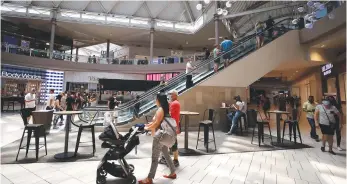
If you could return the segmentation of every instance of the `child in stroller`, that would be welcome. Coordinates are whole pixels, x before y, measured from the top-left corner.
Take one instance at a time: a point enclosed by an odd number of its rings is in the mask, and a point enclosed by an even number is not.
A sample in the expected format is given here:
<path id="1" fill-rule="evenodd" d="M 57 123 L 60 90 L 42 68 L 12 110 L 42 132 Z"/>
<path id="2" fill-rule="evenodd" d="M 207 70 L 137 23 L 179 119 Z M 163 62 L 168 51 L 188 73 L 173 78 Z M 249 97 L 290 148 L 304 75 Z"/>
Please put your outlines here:
<path id="1" fill-rule="evenodd" d="M 133 175 L 134 167 L 132 164 L 128 164 L 124 158 L 128 153 L 140 143 L 138 135 L 144 133 L 144 124 L 138 124 L 132 127 L 127 134 L 123 136 L 123 135 L 119 134 L 114 124 L 110 122 L 110 125 L 104 129 L 104 133 L 100 134 L 99 139 L 103 141 L 101 147 L 104 148 L 109 148 L 109 149 L 102 159 L 98 166 L 97 170 L 97 174 L 96 183 L 99 184 L 106 184 L 106 177 L 107 173 L 115 177 L 125 178 L 129 180 L 133 184 L 137 183 L 136 177 Z M 114 161 L 118 160 L 119 165 L 114 163 Z"/>

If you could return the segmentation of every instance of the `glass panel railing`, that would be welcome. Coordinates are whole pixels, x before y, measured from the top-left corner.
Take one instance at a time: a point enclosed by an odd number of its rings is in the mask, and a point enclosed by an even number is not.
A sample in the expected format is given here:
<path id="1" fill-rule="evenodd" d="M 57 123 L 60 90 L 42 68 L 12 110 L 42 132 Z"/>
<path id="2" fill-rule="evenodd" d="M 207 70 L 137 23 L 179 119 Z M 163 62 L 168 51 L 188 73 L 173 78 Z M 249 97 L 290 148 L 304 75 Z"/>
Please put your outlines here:
<path id="1" fill-rule="evenodd" d="M 143 94 L 141 96 L 139 100 L 134 100 L 122 105 L 118 108 L 118 122 L 120 123 L 132 121 L 136 117 L 138 117 L 152 110 L 155 105 L 154 101 L 158 92 L 168 92 L 172 90 L 176 90 L 179 94 L 189 89 L 189 86 L 186 86 L 186 81 L 187 75 L 191 75 L 193 85 L 197 84 L 202 81 L 206 79 L 216 73 L 211 65 L 217 60 L 221 60 L 225 54 L 230 54 L 231 58 L 231 64 L 237 61 L 241 58 L 246 56 L 253 51 L 256 50 L 256 37 L 257 36 L 253 35 L 246 38 L 240 39 L 232 48 L 228 53 L 224 53 L 220 56 L 206 60 L 201 62 L 196 65 L 194 70 L 187 74 L 183 73 L 169 80 L 166 85 L 159 86 L 155 87 Z M 282 33 L 274 35 L 271 40 L 266 37 L 265 36 L 264 45 L 279 37 L 292 29 L 281 29 Z M 221 71 L 225 68 L 221 62 L 217 72 Z M 275 30 L 277 29 L 277 25 L 279 25 L 282 21 L 275 24 Z M 139 106 L 139 109 L 135 108 Z M 267 30 L 263 31 L 266 32 Z"/>
<path id="2" fill-rule="evenodd" d="M 196 62 L 202 61 L 204 58 L 204 53 L 198 53 L 183 55 L 182 53 L 178 54 L 173 54 L 172 56 L 162 57 L 156 57 L 151 61 L 144 59 L 129 59 L 113 58 L 109 58 L 98 56 L 91 56 L 79 55 L 67 53 L 62 52 L 54 51 L 51 59 L 69 61 L 77 63 L 103 64 L 127 65 L 143 65 L 172 64 L 183 63 L 190 59 Z M 24 47 L 3 42 L 1 45 L 2 52 L 7 52 L 15 54 L 24 55 L 33 57 L 46 58 L 50 58 L 50 54 L 49 50 L 43 50 L 34 48 Z"/>

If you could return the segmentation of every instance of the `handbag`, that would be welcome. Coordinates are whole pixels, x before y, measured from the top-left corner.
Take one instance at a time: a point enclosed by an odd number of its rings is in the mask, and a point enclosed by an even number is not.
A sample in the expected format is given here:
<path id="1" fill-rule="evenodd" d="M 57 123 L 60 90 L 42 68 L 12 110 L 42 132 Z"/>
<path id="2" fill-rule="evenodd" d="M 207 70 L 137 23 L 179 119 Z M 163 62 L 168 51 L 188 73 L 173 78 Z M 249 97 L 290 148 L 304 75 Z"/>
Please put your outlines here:
<path id="1" fill-rule="evenodd" d="M 325 109 L 326 108 L 322 106 L 325 113 L 328 119 L 330 128 L 332 128 L 334 131 L 336 127 L 335 128 L 335 123 L 333 123 L 331 122 L 329 117 Z"/>
<path id="2" fill-rule="evenodd" d="M 172 125 L 170 122 L 176 122 L 173 118 L 165 118 L 164 116 L 164 120 L 168 126 L 169 126 L 172 131 L 170 135 L 169 131 L 171 131 L 166 129 L 168 128 L 163 128 L 163 123 L 162 121 L 161 128 L 163 129 L 158 130 L 155 136 L 155 137 L 159 139 L 159 143 L 170 148 L 175 144 L 176 140 L 176 135 L 177 137 L 176 130 Z M 169 121 L 167 120 L 169 119 Z"/>

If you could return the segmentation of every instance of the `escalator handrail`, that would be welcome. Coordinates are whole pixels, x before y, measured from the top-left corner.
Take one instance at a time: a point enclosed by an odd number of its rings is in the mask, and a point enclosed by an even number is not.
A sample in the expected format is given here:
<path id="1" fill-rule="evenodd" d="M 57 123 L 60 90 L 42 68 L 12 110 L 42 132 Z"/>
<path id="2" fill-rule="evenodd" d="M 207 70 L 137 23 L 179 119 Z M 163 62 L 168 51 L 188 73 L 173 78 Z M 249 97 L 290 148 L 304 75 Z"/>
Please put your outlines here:
<path id="1" fill-rule="evenodd" d="M 188 75 L 189 75 L 211 63 L 215 60 L 223 57 L 224 55 L 229 53 L 233 51 L 237 48 L 238 48 L 248 41 L 253 40 L 256 36 L 254 32 L 253 36 L 246 36 L 245 38 L 238 41 L 239 44 L 233 44 L 232 48 L 228 51 L 224 52 L 220 55 L 214 58 L 210 58 L 200 62 L 196 65 L 194 69 L 193 69 L 188 73 L 183 72 L 180 74 L 172 78 L 168 81 L 166 85 L 159 85 L 144 93 L 142 97 L 141 94 L 139 100 L 134 99 L 120 106 L 119 105 L 119 110 L 123 110 L 128 108 L 131 107 L 137 103 L 141 103 L 142 101 L 164 89 L 169 87 L 182 79 Z M 277 25 L 285 21 L 290 20 L 291 20 L 291 18 L 287 18 L 280 21 L 274 24 L 274 26 L 265 29 L 260 33 L 264 33 L 268 31 L 269 29 L 277 27 Z"/>

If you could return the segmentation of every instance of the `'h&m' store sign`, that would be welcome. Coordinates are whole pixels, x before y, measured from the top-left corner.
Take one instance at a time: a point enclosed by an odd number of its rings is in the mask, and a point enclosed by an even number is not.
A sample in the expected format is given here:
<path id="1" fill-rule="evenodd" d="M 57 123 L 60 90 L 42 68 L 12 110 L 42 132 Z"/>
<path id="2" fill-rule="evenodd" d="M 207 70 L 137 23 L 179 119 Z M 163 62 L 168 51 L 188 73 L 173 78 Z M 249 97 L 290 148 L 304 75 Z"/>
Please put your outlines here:
<path id="1" fill-rule="evenodd" d="M 16 78 L 21 79 L 27 79 L 40 80 L 42 79 L 41 76 L 26 74 L 28 73 L 11 73 L 6 71 L 2 71 L 1 73 L 2 77 Z"/>

